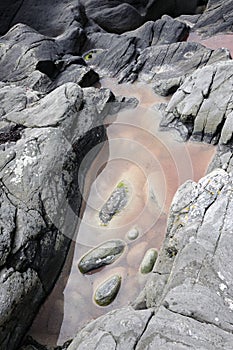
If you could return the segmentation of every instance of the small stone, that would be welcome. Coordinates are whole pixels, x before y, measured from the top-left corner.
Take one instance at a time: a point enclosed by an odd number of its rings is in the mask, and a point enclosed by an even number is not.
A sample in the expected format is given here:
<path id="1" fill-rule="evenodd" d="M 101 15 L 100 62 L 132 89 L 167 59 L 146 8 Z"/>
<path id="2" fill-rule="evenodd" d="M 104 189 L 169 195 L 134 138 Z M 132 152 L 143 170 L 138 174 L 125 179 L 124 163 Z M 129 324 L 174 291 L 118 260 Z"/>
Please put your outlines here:
<path id="1" fill-rule="evenodd" d="M 128 201 L 128 189 L 126 184 L 122 181 L 121 180 L 110 196 L 107 201 L 101 209 L 99 215 L 99 217 L 101 221 L 104 225 L 106 225 L 111 221 L 112 217 L 121 211 L 126 205 Z"/>
<path id="2" fill-rule="evenodd" d="M 138 229 L 136 228 L 132 228 L 129 232 L 128 230 L 127 237 L 129 240 L 134 240 L 138 237 L 139 233 Z"/>
<path id="3" fill-rule="evenodd" d="M 82 257 L 78 265 L 79 270 L 84 274 L 101 267 L 105 265 L 108 265 L 112 263 L 122 254 L 125 247 L 125 245 L 124 241 L 120 240 L 110 240 L 105 242 L 93 249 L 88 252 L 87 253 L 87 254 Z"/>
<path id="4" fill-rule="evenodd" d="M 140 271 L 142 274 L 146 274 L 151 272 L 153 268 L 157 258 L 158 254 L 157 250 L 153 248 L 150 249 L 146 252 L 140 266 Z"/>
<path id="5" fill-rule="evenodd" d="M 96 291 L 94 297 L 95 302 L 99 305 L 102 306 L 106 306 L 110 304 L 114 300 L 117 295 L 121 285 L 121 278 L 119 275 L 115 275 L 113 276 L 112 276 L 99 286 Z"/>

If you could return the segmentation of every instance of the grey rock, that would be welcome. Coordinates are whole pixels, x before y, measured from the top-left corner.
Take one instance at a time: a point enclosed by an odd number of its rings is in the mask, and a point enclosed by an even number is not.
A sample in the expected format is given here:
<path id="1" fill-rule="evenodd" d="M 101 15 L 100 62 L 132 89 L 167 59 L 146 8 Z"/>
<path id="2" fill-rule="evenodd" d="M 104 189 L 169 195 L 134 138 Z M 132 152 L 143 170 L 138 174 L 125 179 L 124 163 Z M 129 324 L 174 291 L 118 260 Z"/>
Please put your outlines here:
<path id="1" fill-rule="evenodd" d="M 223 2 L 218 0 L 209 0 L 207 6 L 205 10 L 198 20 L 193 29 L 204 36 L 212 36 L 219 33 L 227 33 L 232 31 L 232 27 L 233 21 L 232 17 L 233 11 L 233 4 L 232 0 L 228 0 Z"/>
<path id="2" fill-rule="evenodd" d="M 233 123 L 232 122 L 232 111 L 233 105 L 231 89 L 233 73 L 233 68 L 232 61 L 225 61 L 206 66 L 206 67 L 197 70 L 192 74 L 186 78 L 184 82 L 173 96 L 168 104 L 161 107 L 162 116 L 161 126 L 166 128 L 173 127 L 178 130 L 183 138 L 212 143 L 230 144 L 232 140 Z"/>
<path id="3" fill-rule="evenodd" d="M 114 54 L 113 48 L 117 43 L 121 44 L 123 39 L 127 40 L 127 38 L 136 38 L 135 42 L 137 50 L 144 49 L 149 46 L 154 45 L 159 45 L 171 43 L 184 40 L 188 33 L 188 28 L 185 24 L 170 17 L 165 14 L 162 18 L 155 21 L 148 21 L 144 24 L 138 28 L 134 30 L 128 31 L 120 35 L 104 32 L 93 32 L 87 33 L 87 39 L 82 47 L 82 51 L 85 52 L 95 49 L 103 49 L 108 50 L 108 55 Z"/>
<path id="4" fill-rule="evenodd" d="M 111 3 L 111 7 L 107 7 L 108 3 L 105 1 L 98 1 L 93 0 L 84 2 L 87 16 L 92 19 L 102 28 L 107 31 L 120 34 L 126 31 L 132 30 L 138 27 L 143 24 L 144 19 L 134 6 L 130 4 L 123 2 L 114 1 L 117 6 L 113 7 Z"/>
<path id="5" fill-rule="evenodd" d="M 36 69 L 36 65 L 41 61 L 47 61 L 47 70 L 53 75 L 54 67 L 51 62 L 59 58 L 58 52 L 59 48 L 54 39 L 42 35 L 35 30 L 23 24 L 17 24 L 8 31 L 0 40 L 0 80 L 3 81 L 14 82 L 18 81 L 22 82 L 26 77 Z"/>
<path id="6" fill-rule="evenodd" d="M 57 78 L 53 81 L 49 87 L 49 90 L 53 90 L 53 89 L 62 85 L 68 82 L 73 82 L 78 84 L 82 87 L 88 87 L 93 85 L 99 81 L 99 77 L 97 73 L 92 69 L 88 67 L 81 66 L 76 64 L 71 64 L 73 65 L 69 66 L 59 74 Z"/>
<path id="7" fill-rule="evenodd" d="M 232 192 L 233 176 L 222 169 L 216 169 L 196 183 L 190 180 L 181 186 L 175 195 L 171 206 L 166 237 L 155 264 L 152 275 L 150 274 L 145 287 L 135 304 L 136 309 L 145 306 L 147 310 L 135 310 L 133 314 L 128 310 L 127 312 L 132 321 L 127 323 L 127 329 L 122 330 L 124 309 L 107 314 L 89 324 L 80 331 L 68 349 L 103 349 L 107 347 L 114 349 L 151 349 L 155 348 L 181 350 L 191 349 L 200 350 L 231 349 L 233 339 L 232 330 L 233 316 L 232 312 L 233 304 L 232 285 L 233 281 L 232 266 L 232 219 L 233 199 Z M 140 314 L 145 311 L 150 312 L 147 322 L 132 344 L 125 343 L 125 333 L 135 332 L 135 323 Z M 114 321 L 114 330 L 111 326 Z"/>
<path id="8" fill-rule="evenodd" d="M 145 254 L 142 260 L 140 267 L 140 271 L 142 274 L 146 274 L 151 272 L 152 271 L 158 255 L 158 253 L 156 249 L 150 248 Z"/>
<path id="9" fill-rule="evenodd" d="M 0 38 L 0 80 L 15 83 L 15 84 L 43 92 L 48 92 L 57 87 L 68 82 L 74 82 L 83 87 L 87 87 L 92 85 L 98 81 L 98 75 L 91 69 L 85 66 L 84 60 L 79 56 L 71 54 L 67 55 L 66 52 L 70 53 L 69 49 L 65 50 L 61 42 L 60 38 L 55 39 L 43 35 L 24 24 L 17 24 L 8 31 L 5 35 Z M 71 53 L 75 53 L 74 49 Z"/>
<path id="10" fill-rule="evenodd" d="M 217 148 L 216 152 L 210 164 L 209 165 L 207 172 L 209 173 L 216 169 L 217 168 L 221 168 L 225 170 L 229 173 L 233 173 L 233 156 L 231 148 L 229 148 L 229 146 L 218 145 Z"/>
<path id="11" fill-rule="evenodd" d="M 228 50 L 220 49 L 212 51 L 197 43 L 183 42 L 167 45 L 155 46 L 149 47 L 142 51 L 138 58 L 121 75 L 121 81 L 134 81 L 136 78 L 141 81 L 151 83 L 155 92 L 161 95 L 168 95 L 174 92 L 181 84 L 185 77 L 195 71 L 196 69 L 215 62 L 226 60 L 230 58 Z"/>
<path id="12" fill-rule="evenodd" d="M 127 185 L 122 182 L 120 182 L 114 190 L 104 205 L 101 209 L 99 213 L 99 217 L 102 223 L 104 224 L 108 224 L 110 220 L 114 217 L 113 216 L 122 211 L 123 208 L 127 205 L 128 199 L 128 190 Z"/>
<path id="13" fill-rule="evenodd" d="M 112 263 L 118 259 L 119 257 L 123 252 L 125 248 L 125 244 L 124 241 L 118 239 L 116 240 L 110 240 L 103 243 L 91 250 L 86 254 L 82 257 L 78 265 L 79 268 L 82 273 L 87 273 L 93 270 Z"/>
<path id="14" fill-rule="evenodd" d="M 151 84 L 155 92 L 161 95 L 169 95 L 178 89 L 185 77 L 192 73 L 198 68 L 203 67 L 209 64 L 216 62 L 230 59 L 229 51 L 225 49 L 211 50 L 197 43 L 187 42 L 181 42 L 169 44 L 165 44 L 165 40 L 161 39 L 161 45 L 159 40 L 156 44 L 139 51 L 137 47 L 138 39 L 135 37 L 126 36 L 128 37 L 121 36 L 108 50 L 100 50 L 88 63 L 101 75 L 111 74 L 113 77 L 117 77 L 119 82 L 132 82 L 136 80 L 142 81 Z M 156 34 L 154 37 L 156 43 Z"/>
<path id="15" fill-rule="evenodd" d="M 79 221 L 79 213 L 82 197 L 83 180 L 90 163 L 96 155 L 106 137 L 103 121 L 104 117 L 114 109 L 114 95 L 107 89 L 86 88 L 82 90 L 79 85 L 72 83 L 64 84 L 45 96 L 28 89 L 1 82 L 0 87 L 2 110 L 0 123 L 1 143 L 0 157 L 1 207 L 0 223 L 1 227 L 0 252 L 0 336 L 1 350 L 11 350 L 16 348 L 30 325 L 39 307 L 52 288 L 60 272 L 66 257 L 70 242 Z M 83 158 L 91 150 L 91 156 L 82 162 Z"/>
<path id="16" fill-rule="evenodd" d="M 109 278 L 100 285 L 97 288 L 94 295 L 94 299 L 96 303 L 100 306 L 106 306 L 113 302 L 113 301 L 116 297 L 119 291 L 121 284 L 121 277 L 118 275 L 114 275 Z"/>
<path id="17" fill-rule="evenodd" d="M 70 345 L 67 350 L 76 350 L 87 349 L 91 350 L 116 349 L 132 349 L 137 342 L 151 317 L 152 313 L 152 310 L 135 311 L 130 307 L 113 311 L 92 322 L 81 330 Z"/>
<path id="18" fill-rule="evenodd" d="M 0 33 L 4 34 L 14 25 L 18 23 L 23 23 L 34 28 L 42 34 L 51 36 L 53 37 L 64 34 L 72 29 L 71 23 L 75 24 L 84 24 L 85 19 L 80 8 L 80 4 L 75 0 L 70 0 L 65 5 L 63 1 L 58 0 L 52 1 L 41 0 L 39 4 L 37 0 L 32 0 L 29 2 L 18 0 L 13 1 L 7 0 L 0 4 L 0 16 L 1 20 Z"/>

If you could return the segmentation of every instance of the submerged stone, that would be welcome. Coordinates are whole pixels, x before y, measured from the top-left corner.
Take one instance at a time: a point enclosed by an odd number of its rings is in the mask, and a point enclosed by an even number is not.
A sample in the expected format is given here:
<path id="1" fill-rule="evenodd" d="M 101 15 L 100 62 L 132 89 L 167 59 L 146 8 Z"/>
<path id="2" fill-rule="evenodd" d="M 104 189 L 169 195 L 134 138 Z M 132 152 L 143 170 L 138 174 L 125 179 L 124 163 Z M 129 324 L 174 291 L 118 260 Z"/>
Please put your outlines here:
<path id="1" fill-rule="evenodd" d="M 78 265 L 79 270 L 84 274 L 101 267 L 112 263 L 123 253 L 125 246 L 125 245 L 124 241 L 120 240 L 110 240 L 103 243 L 95 248 L 91 250 L 85 255 L 82 257 Z"/>
<path id="2" fill-rule="evenodd" d="M 142 274 L 146 274 L 151 272 L 153 268 L 157 258 L 158 254 L 157 250 L 153 248 L 150 249 L 146 252 L 140 266 L 140 271 Z"/>
<path id="3" fill-rule="evenodd" d="M 100 219 L 103 224 L 107 225 L 114 215 L 118 213 L 126 206 L 128 199 L 128 189 L 126 185 L 123 181 L 121 181 L 114 190 L 109 198 L 100 211 L 99 216 Z"/>
<path id="4" fill-rule="evenodd" d="M 119 275 L 115 275 L 113 276 L 112 276 L 99 286 L 96 291 L 94 297 L 95 302 L 99 305 L 102 306 L 106 306 L 110 304 L 115 298 L 117 295 L 121 285 L 121 278 Z"/>
<path id="5" fill-rule="evenodd" d="M 130 240 L 134 240 L 138 237 L 139 233 L 138 229 L 136 228 L 132 228 L 132 229 L 128 231 L 127 236 L 128 239 Z"/>

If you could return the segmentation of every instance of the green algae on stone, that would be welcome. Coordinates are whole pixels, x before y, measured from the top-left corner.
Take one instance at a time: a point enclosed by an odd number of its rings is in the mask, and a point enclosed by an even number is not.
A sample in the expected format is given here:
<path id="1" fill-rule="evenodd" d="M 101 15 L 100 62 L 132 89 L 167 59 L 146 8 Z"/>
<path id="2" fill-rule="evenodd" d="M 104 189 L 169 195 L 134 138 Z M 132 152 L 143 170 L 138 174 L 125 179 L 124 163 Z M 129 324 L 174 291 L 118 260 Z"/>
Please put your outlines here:
<path id="1" fill-rule="evenodd" d="M 113 275 L 99 286 L 96 290 L 94 295 L 94 299 L 96 303 L 100 306 L 106 306 L 113 302 L 117 295 L 121 285 L 121 276 L 117 275 Z"/>
<path id="2" fill-rule="evenodd" d="M 127 205 L 128 201 L 128 188 L 125 183 L 122 181 L 118 183 L 118 184 L 106 202 L 101 209 L 99 213 L 99 217 L 101 222 L 101 224 L 107 224 L 112 220 L 113 216 L 121 212 L 123 208 Z"/>
<path id="3" fill-rule="evenodd" d="M 86 253 L 81 259 L 78 264 L 78 269 L 79 267 L 80 272 L 84 274 L 101 267 L 112 263 L 123 253 L 125 246 L 125 242 L 119 239 L 114 239 L 116 240 L 110 240 L 103 243 L 91 250 Z"/>
<path id="4" fill-rule="evenodd" d="M 82 57 L 86 62 L 90 61 L 95 59 L 99 53 L 103 52 L 103 49 L 95 49 L 91 50 L 85 53 Z"/>
<path id="5" fill-rule="evenodd" d="M 157 250 L 153 248 L 152 248 L 148 250 L 147 251 L 144 256 L 140 266 L 140 271 L 142 274 L 146 274 L 151 272 L 153 268 L 157 258 L 158 254 Z"/>

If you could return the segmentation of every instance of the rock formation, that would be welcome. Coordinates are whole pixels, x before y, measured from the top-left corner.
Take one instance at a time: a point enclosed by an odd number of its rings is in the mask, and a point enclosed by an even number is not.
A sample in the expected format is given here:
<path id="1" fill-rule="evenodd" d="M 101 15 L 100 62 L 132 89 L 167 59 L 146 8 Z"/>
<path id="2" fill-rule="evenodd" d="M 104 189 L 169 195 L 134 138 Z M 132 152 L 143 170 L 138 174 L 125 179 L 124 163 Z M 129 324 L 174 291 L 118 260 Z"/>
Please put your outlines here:
<path id="1" fill-rule="evenodd" d="M 205 36 L 232 31 L 233 0 L 185 1 L 167 1 L 153 0 L 129 1 L 113 0 L 64 1 L 6 0 L 0 6 L 0 100 L 0 208 L 0 342 L 2 350 L 17 349 L 40 306 L 54 285 L 64 263 L 71 239 L 78 225 L 83 181 L 89 163 L 83 171 L 82 179 L 77 180 L 77 174 L 82 160 L 88 151 L 106 139 L 103 121 L 107 114 L 116 112 L 123 104 L 133 106 L 135 101 L 117 98 L 107 89 L 90 87 L 102 76 L 116 77 L 119 82 L 143 81 L 153 86 L 154 91 L 162 95 L 174 94 L 170 102 L 161 106 L 161 128 L 175 128 L 185 140 L 190 139 L 218 144 L 218 150 L 209 168 L 209 173 L 197 183 L 188 180 L 176 193 L 170 210 L 165 241 L 144 289 L 132 306 L 111 312 L 92 322 L 82 329 L 71 343 L 64 344 L 63 349 L 71 350 L 84 349 L 180 349 L 231 350 L 233 345 L 232 238 L 232 186 L 232 134 L 233 130 L 232 77 L 233 67 L 229 51 L 223 48 L 213 50 L 192 42 L 184 42 L 190 30 Z M 32 341 L 23 345 L 24 350 L 44 348 Z M 207 6 L 202 14 L 195 13 L 197 6 Z"/>

